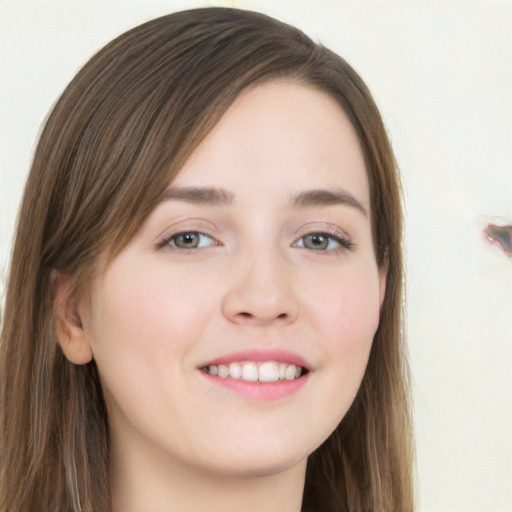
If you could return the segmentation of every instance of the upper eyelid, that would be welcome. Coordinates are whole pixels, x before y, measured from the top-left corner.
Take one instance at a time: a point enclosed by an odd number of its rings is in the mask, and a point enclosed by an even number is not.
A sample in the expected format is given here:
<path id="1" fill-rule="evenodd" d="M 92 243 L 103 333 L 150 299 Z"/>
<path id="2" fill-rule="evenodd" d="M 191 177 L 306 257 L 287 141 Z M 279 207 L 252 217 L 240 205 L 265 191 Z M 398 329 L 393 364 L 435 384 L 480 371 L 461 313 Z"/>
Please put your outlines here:
<path id="1" fill-rule="evenodd" d="M 296 237 L 298 239 L 311 234 L 323 234 L 328 236 L 337 237 L 346 240 L 351 240 L 351 237 L 347 231 L 334 224 L 322 222 L 311 222 L 304 225 L 297 231 L 301 235 Z"/>
<path id="2" fill-rule="evenodd" d="M 184 219 L 179 219 L 169 225 L 155 237 L 156 243 L 157 244 L 164 239 L 168 239 L 174 236 L 184 233 L 196 233 L 203 234 L 216 240 L 216 235 L 212 233 L 219 231 L 215 225 L 210 222 L 200 218 L 186 218 Z"/>

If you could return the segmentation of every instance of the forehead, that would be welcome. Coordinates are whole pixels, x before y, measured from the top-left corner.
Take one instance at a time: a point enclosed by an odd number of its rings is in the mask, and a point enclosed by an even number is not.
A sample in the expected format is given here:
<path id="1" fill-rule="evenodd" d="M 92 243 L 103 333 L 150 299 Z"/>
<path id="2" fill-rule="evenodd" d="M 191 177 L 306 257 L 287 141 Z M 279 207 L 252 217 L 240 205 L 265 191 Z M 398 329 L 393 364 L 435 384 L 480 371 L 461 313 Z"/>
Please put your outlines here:
<path id="1" fill-rule="evenodd" d="M 270 197 L 297 193 L 304 189 L 343 188 L 356 196 L 366 209 L 370 208 L 367 176 L 364 159 L 356 133 L 346 115 L 334 98 L 310 85 L 287 82 L 271 82 L 256 86 L 243 92 L 234 102 L 204 141 L 198 146 L 174 181 L 173 186 L 196 186 L 223 187 L 234 192 L 254 196 L 258 191 Z"/>

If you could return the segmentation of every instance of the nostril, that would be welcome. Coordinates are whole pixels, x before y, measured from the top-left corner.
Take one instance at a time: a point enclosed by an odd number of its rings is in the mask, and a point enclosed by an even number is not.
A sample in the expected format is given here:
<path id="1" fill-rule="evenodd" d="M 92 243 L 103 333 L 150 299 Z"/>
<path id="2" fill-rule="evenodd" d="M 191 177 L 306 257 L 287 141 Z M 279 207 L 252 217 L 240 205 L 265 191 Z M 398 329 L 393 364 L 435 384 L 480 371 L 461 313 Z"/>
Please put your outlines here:
<path id="1" fill-rule="evenodd" d="M 259 317 L 257 316 L 259 315 L 255 315 L 249 312 L 244 311 L 237 313 L 237 317 L 240 319 L 248 320 L 252 320 Z M 275 319 L 278 320 L 284 320 L 288 319 L 289 315 L 286 313 L 282 313 L 275 316 L 274 315 L 271 319 L 270 317 L 266 320 L 271 320 Z"/>

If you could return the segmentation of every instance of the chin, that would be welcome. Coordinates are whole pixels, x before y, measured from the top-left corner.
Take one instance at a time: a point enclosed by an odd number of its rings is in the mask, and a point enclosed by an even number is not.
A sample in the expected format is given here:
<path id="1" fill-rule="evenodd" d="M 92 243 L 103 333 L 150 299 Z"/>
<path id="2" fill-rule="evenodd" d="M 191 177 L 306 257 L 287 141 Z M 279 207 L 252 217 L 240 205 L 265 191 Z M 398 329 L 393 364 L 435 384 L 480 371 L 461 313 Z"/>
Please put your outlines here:
<path id="1" fill-rule="evenodd" d="M 229 464 L 221 466 L 217 466 L 213 469 L 217 474 L 225 477 L 246 478 L 260 478 L 280 474 L 296 466 L 306 465 L 307 457 L 300 458 L 283 458 L 280 460 L 272 460 L 250 461 L 245 460 L 233 461 Z"/>
<path id="2" fill-rule="evenodd" d="M 239 446 L 228 451 L 223 450 L 221 454 L 208 454 L 206 460 L 203 453 L 204 468 L 208 470 L 227 477 L 239 477 L 243 478 L 262 477 L 278 474 L 298 465 L 306 465 L 307 458 L 314 448 L 301 447 L 297 441 L 291 447 L 278 440 L 262 446 L 253 445 L 253 449 L 247 450 L 247 446 Z"/>

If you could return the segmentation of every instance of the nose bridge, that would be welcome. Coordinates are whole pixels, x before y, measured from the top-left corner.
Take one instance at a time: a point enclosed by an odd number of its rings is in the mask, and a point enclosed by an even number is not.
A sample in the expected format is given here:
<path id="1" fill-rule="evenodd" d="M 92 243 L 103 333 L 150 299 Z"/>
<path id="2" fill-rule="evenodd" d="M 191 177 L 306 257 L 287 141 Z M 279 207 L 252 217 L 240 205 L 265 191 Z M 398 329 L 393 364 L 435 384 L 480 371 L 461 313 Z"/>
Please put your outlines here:
<path id="1" fill-rule="evenodd" d="M 289 322 L 294 321 L 298 313 L 298 304 L 291 277 L 291 270 L 290 265 L 280 248 L 267 243 L 251 250 L 241 251 L 232 269 L 232 274 L 223 304 L 224 313 L 230 320 L 238 322 L 247 322 L 265 324 L 276 321 L 283 322 Z"/>

